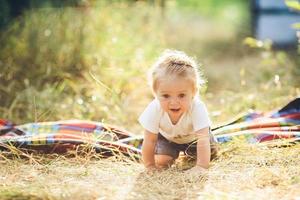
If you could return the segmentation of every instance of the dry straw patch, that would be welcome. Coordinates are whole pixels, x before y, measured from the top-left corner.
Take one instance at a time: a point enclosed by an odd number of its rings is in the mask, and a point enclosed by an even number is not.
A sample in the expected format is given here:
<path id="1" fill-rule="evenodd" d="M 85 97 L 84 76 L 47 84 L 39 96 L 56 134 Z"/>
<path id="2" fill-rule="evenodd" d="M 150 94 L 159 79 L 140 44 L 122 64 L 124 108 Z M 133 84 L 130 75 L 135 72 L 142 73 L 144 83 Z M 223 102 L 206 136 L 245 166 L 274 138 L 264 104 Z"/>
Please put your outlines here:
<path id="1" fill-rule="evenodd" d="M 152 174 L 145 173 L 142 165 L 119 155 L 106 159 L 91 151 L 85 154 L 73 152 L 67 155 L 59 155 L 27 154 L 27 156 L 13 155 L 9 153 L 2 152 L 0 169 L 1 177 L 0 194 L 1 199 L 251 199 L 255 198 L 264 199 L 293 199 L 300 196 L 299 188 L 300 184 L 300 174 L 299 170 L 300 160 L 300 144 L 283 147 L 260 145 L 251 145 L 236 141 L 222 146 L 219 158 L 213 162 L 208 175 L 204 177 L 192 177 L 184 173 L 185 169 L 193 164 L 182 159 L 169 169 L 164 171 Z"/>

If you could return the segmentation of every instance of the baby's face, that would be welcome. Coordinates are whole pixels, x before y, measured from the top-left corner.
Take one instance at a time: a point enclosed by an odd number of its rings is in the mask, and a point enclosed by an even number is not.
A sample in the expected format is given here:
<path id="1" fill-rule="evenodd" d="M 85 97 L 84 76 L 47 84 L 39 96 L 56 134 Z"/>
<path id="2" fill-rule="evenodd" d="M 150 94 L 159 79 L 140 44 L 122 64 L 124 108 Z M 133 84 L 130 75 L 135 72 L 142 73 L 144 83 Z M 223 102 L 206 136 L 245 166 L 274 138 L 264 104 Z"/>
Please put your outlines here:
<path id="1" fill-rule="evenodd" d="M 168 113 L 169 116 L 173 123 L 177 123 L 180 118 L 182 115 L 184 113 L 190 108 L 191 104 L 194 94 L 193 86 L 192 82 L 187 80 L 183 78 L 178 78 L 174 77 L 168 79 L 160 80 L 157 87 L 156 94 L 159 101 L 163 110 Z"/>

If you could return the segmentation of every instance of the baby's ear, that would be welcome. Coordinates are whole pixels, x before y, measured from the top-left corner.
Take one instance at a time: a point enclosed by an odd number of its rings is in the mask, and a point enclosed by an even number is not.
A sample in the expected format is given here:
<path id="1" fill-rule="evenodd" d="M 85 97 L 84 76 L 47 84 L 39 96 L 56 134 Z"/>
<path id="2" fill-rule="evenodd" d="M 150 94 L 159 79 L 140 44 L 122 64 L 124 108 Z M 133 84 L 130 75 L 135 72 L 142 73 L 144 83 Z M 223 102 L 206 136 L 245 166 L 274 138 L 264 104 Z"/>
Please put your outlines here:
<path id="1" fill-rule="evenodd" d="M 199 90 L 197 86 L 196 88 L 193 89 L 193 94 L 192 92 L 193 98 L 197 95 L 197 94 Z"/>

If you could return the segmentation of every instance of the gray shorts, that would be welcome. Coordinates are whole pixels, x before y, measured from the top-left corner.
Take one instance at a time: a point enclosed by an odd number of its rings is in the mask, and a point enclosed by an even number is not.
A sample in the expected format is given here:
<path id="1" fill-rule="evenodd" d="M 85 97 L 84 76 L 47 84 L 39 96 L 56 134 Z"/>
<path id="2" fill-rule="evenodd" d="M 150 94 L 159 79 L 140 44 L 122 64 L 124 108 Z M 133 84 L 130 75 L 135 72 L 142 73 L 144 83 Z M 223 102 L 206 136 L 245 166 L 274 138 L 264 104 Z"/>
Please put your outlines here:
<path id="1" fill-rule="evenodd" d="M 168 140 L 159 133 L 158 132 L 158 137 L 156 146 L 155 150 L 155 154 L 158 155 L 167 155 L 173 157 L 174 159 L 178 158 L 179 154 L 181 151 L 185 153 L 184 154 L 191 157 L 196 158 L 197 154 L 197 141 L 185 144 L 180 144 L 172 142 Z M 217 145 L 215 140 L 212 134 L 210 133 L 209 132 L 210 137 L 211 155 L 211 160 L 215 158 L 217 154 Z"/>

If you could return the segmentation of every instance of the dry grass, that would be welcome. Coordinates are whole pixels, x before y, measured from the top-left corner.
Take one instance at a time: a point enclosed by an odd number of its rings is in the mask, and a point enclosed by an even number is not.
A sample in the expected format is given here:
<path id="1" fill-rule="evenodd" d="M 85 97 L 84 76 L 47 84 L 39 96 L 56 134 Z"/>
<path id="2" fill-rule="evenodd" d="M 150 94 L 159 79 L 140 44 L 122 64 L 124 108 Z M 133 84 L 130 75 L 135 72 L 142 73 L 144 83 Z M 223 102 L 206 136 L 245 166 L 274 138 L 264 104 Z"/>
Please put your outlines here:
<path id="1" fill-rule="evenodd" d="M 250 34 L 236 35 L 237 27 L 234 22 L 215 21 L 208 17 L 204 18 L 199 14 L 182 13 L 178 11 L 166 12 L 162 21 L 158 10 L 142 3 L 134 6 L 120 5 L 89 9 L 88 14 L 70 8 L 63 12 L 51 9 L 46 12 L 28 13 L 24 29 L 16 29 L 10 40 L 3 42 L 10 51 L 2 47 L 2 58 L 0 65 L 7 66 L 3 72 L 3 76 L 9 78 L 13 71 L 19 72 L 20 66 L 27 66 L 27 78 L 22 83 L 24 70 L 18 79 L 7 79 L 8 87 L 3 83 L 0 89 L 4 95 L 9 97 L 1 110 L 2 117 L 12 120 L 18 124 L 35 121 L 47 121 L 73 118 L 108 122 L 122 127 L 137 134 L 143 131 L 135 119 L 153 97 L 147 85 L 145 73 L 159 52 L 165 48 L 180 49 L 197 58 L 203 64 L 202 68 L 209 85 L 201 92 L 211 114 L 212 121 L 216 124 L 226 121 L 240 113 L 251 109 L 270 111 L 282 106 L 300 94 L 298 65 L 294 61 L 297 57 L 281 52 L 267 51 L 260 49 L 254 52 L 242 45 L 242 39 Z M 278 148 L 234 142 L 221 146 L 221 154 L 218 160 L 213 160 L 208 177 L 189 177 L 183 171 L 193 163 L 181 161 L 168 170 L 151 175 L 143 173 L 143 166 L 118 155 L 105 160 L 91 150 L 85 153 L 71 152 L 67 155 L 30 154 L 13 148 L 11 153 L 0 152 L 0 199 L 192 199 L 300 199 L 300 157 L 299 153 L 300 145 Z M 49 75 L 49 79 L 58 74 L 64 80 L 63 84 L 43 85 L 42 90 L 34 87 L 45 80 L 45 74 Z M 86 27 L 84 44 L 72 44 L 82 35 L 77 31 L 80 23 Z M 26 56 L 33 48 L 39 52 L 33 62 L 31 56 Z M 26 38 L 35 38 L 35 48 L 31 44 Z M 53 55 L 45 51 L 49 48 L 58 53 Z M 46 32 L 56 39 L 49 40 Z M 80 48 L 81 58 L 76 52 Z M 47 66 L 42 69 L 35 66 Z M 11 95 L 14 91 L 18 96 Z M 249 22 L 239 22 L 244 25 Z M 36 41 L 36 31 L 39 36 Z M 74 66 L 79 69 L 74 71 Z"/>
<path id="2" fill-rule="evenodd" d="M 286 147 L 275 147 L 264 145 L 251 145 L 239 142 L 233 142 L 222 146 L 219 158 L 212 162 L 208 177 L 191 177 L 183 171 L 188 167 L 192 166 L 192 162 L 188 162 L 181 159 L 171 169 L 150 175 L 145 173 L 142 165 L 136 162 L 131 161 L 121 156 L 104 159 L 92 152 L 82 155 L 77 154 L 67 155 L 45 155 L 29 154 L 25 157 L 13 158 L 11 153 L 1 153 L 0 169 L 1 173 L 0 199 L 254 199 L 295 199 L 300 196 L 300 174 L 299 170 L 300 160 L 300 144 Z"/>

